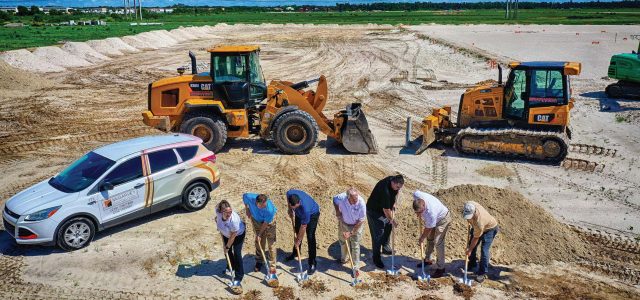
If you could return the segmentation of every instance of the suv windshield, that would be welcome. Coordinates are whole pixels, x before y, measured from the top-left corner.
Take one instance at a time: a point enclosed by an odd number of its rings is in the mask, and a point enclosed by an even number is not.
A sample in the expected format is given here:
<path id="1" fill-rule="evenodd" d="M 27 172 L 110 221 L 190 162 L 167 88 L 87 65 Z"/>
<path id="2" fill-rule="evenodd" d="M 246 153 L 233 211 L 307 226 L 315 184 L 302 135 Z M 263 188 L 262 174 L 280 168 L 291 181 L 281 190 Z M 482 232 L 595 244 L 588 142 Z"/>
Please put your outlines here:
<path id="1" fill-rule="evenodd" d="M 49 180 L 49 184 L 55 188 L 63 192 L 70 193 L 78 192 L 86 188 L 93 183 L 108 169 L 115 164 L 115 162 L 93 152 L 90 152 L 85 155 L 73 163 L 68 167 L 57 175 Z"/>

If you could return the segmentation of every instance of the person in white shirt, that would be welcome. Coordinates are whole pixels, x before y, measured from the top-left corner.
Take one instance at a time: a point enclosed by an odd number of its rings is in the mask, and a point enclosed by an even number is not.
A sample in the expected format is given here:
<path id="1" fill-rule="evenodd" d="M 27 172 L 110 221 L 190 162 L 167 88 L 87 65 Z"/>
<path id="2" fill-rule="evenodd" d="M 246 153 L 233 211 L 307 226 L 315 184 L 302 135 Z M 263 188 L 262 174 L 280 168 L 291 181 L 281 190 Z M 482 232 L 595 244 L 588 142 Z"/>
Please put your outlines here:
<path id="1" fill-rule="evenodd" d="M 431 256 L 435 247 L 437 251 L 436 269 L 431 277 L 436 278 L 442 277 L 445 273 L 445 238 L 451 222 L 451 217 L 448 208 L 439 200 L 435 197 L 422 191 L 416 190 L 413 195 L 414 200 L 413 205 L 414 211 L 419 219 L 421 218 L 425 224 L 418 242 L 422 246 L 426 238 L 427 244 L 426 257 L 424 261 L 425 265 L 432 265 Z M 420 268 L 421 262 L 418 266 Z"/>
<path id="2" fill-rule="evenodd" d="M 360 243 L 362 236 L 363 224 L 366 218 L 366 204 L 364 199 L 354 187 L 350 187 L 347 191 L 334 197 L 334 204 L 337 208 L 336 214 L 339 220 L 339 241 L 341 248 L 341 254 L 340 263 L 345 264 L 350 258 L 357 268 L 360 261 Z M 352 257 L 348 258 L 348 252 L 346 246 L 348 241 Z"/>
<path id="3" fill-rule="evenodd" d="M 216 222 L 217 228 L 222 237 L 224 245 L 224 250 L 229 257 L 232 267 L 235 272 L 234 281 L 241 282 L 244 275 L 242 256 L 242 249 L 245 237 L 246 226 L 237 213 L 233 211 L 228 201 L 222 200 L 216 207 Z"/>

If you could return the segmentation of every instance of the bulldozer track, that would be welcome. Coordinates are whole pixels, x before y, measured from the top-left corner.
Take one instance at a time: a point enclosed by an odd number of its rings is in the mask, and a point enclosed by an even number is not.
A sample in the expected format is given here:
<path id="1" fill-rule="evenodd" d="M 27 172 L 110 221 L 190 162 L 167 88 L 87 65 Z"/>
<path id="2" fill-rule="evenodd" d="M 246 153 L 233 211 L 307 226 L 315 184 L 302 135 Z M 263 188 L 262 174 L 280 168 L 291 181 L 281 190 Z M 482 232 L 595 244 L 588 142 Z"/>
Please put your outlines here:
<path id="1" fill-rule="evenodd" d="M 514 171 L 515 175 L 517 181 L 520 186 L 524 187 L 528 186 L 525 183 L 525 182 L 522 177 L 521 173 L 515 164 L 514 163 L 511 167 L 512 170 Z"/>
<path id="2" fill-rule="evenodd" d="M 432 153 L 431 158 L 432 165 L 431 166 L 431 174 L 433 182 L 439 187 L 443 187 L 447 185 L 448 177 L 448 157 L 444 156 L 433 154 Z"/>
<path id="3" fill-rule="evenodd" d="M 551 175 L 545 172 L 539 171 L 535 169 L 525 165 L 521 165 L 522 168 L 540 177 L 544 177 L 552 179 L 557 182 L 568 186 L 578 191 L 584 192 L 588 194 L 607 199 L 611 201 L 620 203 L 636 211 L 640 211 L 640 205 L 633 203 L 622 197 L 609 194 L 597 189 L 593 189 L 589 187 L 572 182 L 556 176 Z"/>
<path id="4" fill-rule="evenodd" d="M 466 128 L 458 132 L 454 140 L 454 147 L 457 152 L 462 154 L 481 155 L 491 157 L 522 159 L 538 161 L 549 163 L 558 163 L 566 157 L 567 149 L 567 144 L 565 135 L 557 132 L 550 132 L 536 131 L 517 129 Z M 557 153 L 554 157 L 541 156 L 541 154 L 536 154 L 531 148 L 535 145 L 546 148 L 548 141 L 554 140 L 558 145 Z M 523 144 L 530 145 L 523 151 L 530 152 L 524 154 L 505 151 L 501 149 L 496 149 L 495 144 L 507 142 L 514 144 Z M 464 142 L 465 138 L 469 140 L 469 144 L 465 146 Z M 480 144 L 480 147 L 472 148 Z"/>
<path id="5" fill-rule="evenodd" d="M 605 233 L 599 230 L 595 230 L 590 228 L 571 224 L 570 226 L 573 230 L 579 234 L 585 239 L 591 243 L 605 247 L 627 252 L 634 254 L 640 254 L 640 242 L 632 238 L 617 234 L 609 233 Z"/>
<path id="6" fill-rule="evenodd" d="M 590 172 L 595 172 L 602 173 L 606 165 L 582 159 L 566 158 L 562 161 L 561 166 L 566 169 L 579 170 Z"/>
<path id="7" fill-rule="evenodd" d="M 102 132 L 98 132 L 89 134 L 42 141 L 38 141 L 25 144 L 0 148 L 0 155 L 9 155 L 38 150 L 39 148 L 46 147 L 60 146 L 68 144 L 85 142 L 95 140 L 116 140 L 120 138 L 134 136 L 151 133 L 157 133 L 157 130 L 149 127 L 144 128 L 132 129 L 126 128 L 114 131 Z"/>
<path id="8" fill-rule="evenodd" d="M 595 145 L 583 144 L 571 144 L 568 151 L 574 152 L 592 155 L 599 155 L 606 156 L 615 157 L 617 153 L 617 149 L 612 149 L 599 146 Z"/>
<path id="9" fill-rule="evenodd" d="M 631 284 L 636 285 L 640 284 L 640 270 L 629 268 L 622 264 L 614 262 L 608 262 L 589 260 L 584 260 L 578 261 L 578 264 L 590 270 L 600 272 L 610 276 L 618 278 L 618 279 Z"/>

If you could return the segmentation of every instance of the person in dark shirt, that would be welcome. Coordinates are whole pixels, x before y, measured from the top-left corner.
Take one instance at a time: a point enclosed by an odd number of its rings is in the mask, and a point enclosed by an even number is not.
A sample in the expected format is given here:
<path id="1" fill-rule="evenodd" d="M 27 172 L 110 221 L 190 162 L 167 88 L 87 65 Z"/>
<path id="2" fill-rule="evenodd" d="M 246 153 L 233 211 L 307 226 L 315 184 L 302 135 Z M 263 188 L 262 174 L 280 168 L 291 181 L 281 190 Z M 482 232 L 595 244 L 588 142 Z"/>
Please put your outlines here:
<path id="1" fill-rule="evenodd" d="M 395 175 L 384 178 L 377 183 L 367 201 L 367 214 L 368 224 L 372 240 L 373 263 L 379 268 L 384 269 L 384 265 L 381 259 L 381 248 L 385 245 L 384 254 L 391 254 L 391 250 L 388 245 L 391 232 L 393 228 L 398 225 L 394 215 L 397 202 L 398 194 L 404 183 L 404 179 L 402 175 Z"/>
<path id="2" fill-rule="evenodd" d="M 292 253 L 284 260 L 289 261 L 300 255 L 297 250 L 301 245 L 302 240 L 305 234 L 307 235 L 308 251 L 308 256 L 309 274 L 313 274 L 316 270 L 316 236 L 315 234 L 320 214 L 320 208 L 319 206 L 310 195 L 300 190 L 291 189 L 286 194 L 289 207 L 289 215 L 292 219 L 295 213 L 295 222 L 294 226 L 295 242 Z"/>

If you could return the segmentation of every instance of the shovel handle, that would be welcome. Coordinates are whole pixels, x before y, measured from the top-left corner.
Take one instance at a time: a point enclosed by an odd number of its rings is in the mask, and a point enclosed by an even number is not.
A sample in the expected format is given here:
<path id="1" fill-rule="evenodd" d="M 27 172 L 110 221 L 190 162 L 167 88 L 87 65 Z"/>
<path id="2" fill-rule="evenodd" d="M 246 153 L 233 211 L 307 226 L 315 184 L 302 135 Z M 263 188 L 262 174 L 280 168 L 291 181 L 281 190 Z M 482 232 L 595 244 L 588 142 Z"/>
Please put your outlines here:
<path id="1" fill-rule="evenodd" d="M 225 254 L 226 260 L 228 264 L 229 270 L 232 271 L 233 271 L 232 265 L 231 264 L 230 259 L 227 252 L 225 250 Z"/>
<path id="2" fill-rule="evenodd" d="M 347 250 L 349 257 L 349 259 L 352 269 L 355 269 L 355 267 L 353 259 L 351 253 L 349 244 L 349 240 L 347 239 L 345 242 Z"/>

